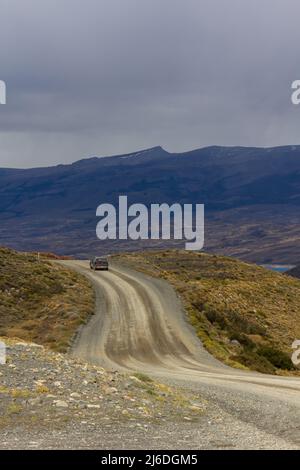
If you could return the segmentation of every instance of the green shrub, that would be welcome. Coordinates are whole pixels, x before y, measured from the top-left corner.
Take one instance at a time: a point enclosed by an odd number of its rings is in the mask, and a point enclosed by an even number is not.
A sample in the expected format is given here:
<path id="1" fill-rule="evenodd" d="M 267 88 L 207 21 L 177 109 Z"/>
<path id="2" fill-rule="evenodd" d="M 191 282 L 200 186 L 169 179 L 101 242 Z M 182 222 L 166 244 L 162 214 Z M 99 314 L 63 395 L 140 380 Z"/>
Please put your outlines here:
<path id="1" fill-rule="evenodd" d="M 260 347 L 257 351 L 257 354 L 264 357 L 273 365 L 277 368 L 287 370 L 293 370 L 294 368 L 293 364 L 290 358 L 286 353 L 279 350 L 273 347 L 267 346 L 262 346 L 264 347 Z"/>

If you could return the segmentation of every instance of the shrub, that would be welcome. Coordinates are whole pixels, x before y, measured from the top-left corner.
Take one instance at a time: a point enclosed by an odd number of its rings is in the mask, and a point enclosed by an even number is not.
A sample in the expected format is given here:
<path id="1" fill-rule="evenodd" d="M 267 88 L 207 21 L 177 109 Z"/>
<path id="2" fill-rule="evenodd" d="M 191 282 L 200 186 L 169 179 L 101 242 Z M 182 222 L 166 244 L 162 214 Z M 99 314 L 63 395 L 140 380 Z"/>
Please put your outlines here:
<path id="1" fill-rule="evenodd" d="M 279 350 L 273 347 L 269 346 L 262 346 L 257 350 L 257 354 L 266 358 L 271 364 L 280 369 L 289 370 L 293 370 L 294 368 L 293 364 L 290 358 L 286 353 Z"/>

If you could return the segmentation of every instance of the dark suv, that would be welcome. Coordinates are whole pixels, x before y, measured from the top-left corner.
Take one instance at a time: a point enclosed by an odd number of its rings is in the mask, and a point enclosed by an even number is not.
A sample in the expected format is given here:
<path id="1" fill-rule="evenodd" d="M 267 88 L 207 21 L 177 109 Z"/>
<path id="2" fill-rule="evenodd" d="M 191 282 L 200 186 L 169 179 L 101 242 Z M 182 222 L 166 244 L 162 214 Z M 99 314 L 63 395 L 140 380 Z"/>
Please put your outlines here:
<path id="1" fill-rule="evenodd" d="M 108 259 L 105 257 L 94 257 L 90 262 L 90 268 L 94 270 L 108 270 Z"/>

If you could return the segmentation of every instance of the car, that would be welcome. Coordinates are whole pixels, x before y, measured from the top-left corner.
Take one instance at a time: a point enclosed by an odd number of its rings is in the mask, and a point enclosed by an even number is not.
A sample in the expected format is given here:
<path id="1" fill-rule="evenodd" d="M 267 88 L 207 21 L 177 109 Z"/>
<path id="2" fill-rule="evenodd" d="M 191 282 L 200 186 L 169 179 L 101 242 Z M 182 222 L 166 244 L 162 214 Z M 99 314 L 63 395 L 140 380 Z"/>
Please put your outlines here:
<path id="1" fill-rule="evenodd" d="M 106 257 L 95 257 L 90 260 L 90 268 L 93 270 L 107 270 L 109 269 L 108 260 Z"/>

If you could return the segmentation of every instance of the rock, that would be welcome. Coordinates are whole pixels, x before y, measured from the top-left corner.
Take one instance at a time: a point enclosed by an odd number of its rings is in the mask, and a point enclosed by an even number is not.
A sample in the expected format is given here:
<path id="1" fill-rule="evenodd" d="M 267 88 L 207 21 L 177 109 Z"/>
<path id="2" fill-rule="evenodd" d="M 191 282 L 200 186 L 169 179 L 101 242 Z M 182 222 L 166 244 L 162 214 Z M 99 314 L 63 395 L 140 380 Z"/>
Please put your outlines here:
<path id="1" fill-rule="evenodd" d="M 199 412 L 203 410 L 202 409 L 200 406 L 192 405 L 188 407 L 191 411 Z"/>
<path id="2" fill-rule="evenodd" d="M 110 394 L 111 393 L 117 393 L 118 391 L 119 390 L 115 387 L 107 387 L 106 392 L 106 393 Z"/>
<path id="3" fill-rule="evenodd" d="M 30 441 L 29 444 L 29 446 L 35 447 L 39 446 L 40 443 L 36 441 Z"/>
<path id="4" fill-rule="evenodd" d="M 128 381 L 124 383 L 124 387 L 125 389 L 129 389 L 133 387 L 133 383 L 132 382 L 128 382 Z"/>
<path id="5" fill-rule="evenodd" d="M 54 402 L 56 406 L 57 407 L 64 408 L 68 408 L 68 406 L 69 406 L 67 402 L 62 400 L 57 400 L 59 401 Z"/>
<path id="6" fill-rule="evenodd" d="M 74 392 L 69 395 L 71 396 L 69 397 L 76 398 L 80 399 L 81 397 L 81 395 L 79 393 L 75 392 Z"/>
<path id="7" fill-rule="evenodd" d="M 36 405 L 42 403 L 42 399 L 40 397 L 36 397 L 36 398 L 29 399 L 28 402 L 31 405 Z"/>
<path id="8" fill-rule="evenodd" d="M 96 409 L 100 409 L 100 405 L 96 404 L 87 404 L 87 408 L 92 409 L 92 408 Z"/>
<path id="9" fill-rule="evenodd" d="M 44 347 L 41 345 L 34 343 L 30 343 L 30 347 L 32 348 L 41 349 L 39 350 L 44 350 Z"/>
<path id="10" fill-rule="evenodd" d="M 134 376 L 133 376 L 128 377 L 133 381 L 138 383 L 142 383 L 142 381 L 136 377 Z"/>

